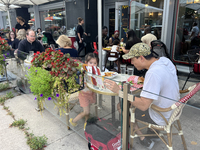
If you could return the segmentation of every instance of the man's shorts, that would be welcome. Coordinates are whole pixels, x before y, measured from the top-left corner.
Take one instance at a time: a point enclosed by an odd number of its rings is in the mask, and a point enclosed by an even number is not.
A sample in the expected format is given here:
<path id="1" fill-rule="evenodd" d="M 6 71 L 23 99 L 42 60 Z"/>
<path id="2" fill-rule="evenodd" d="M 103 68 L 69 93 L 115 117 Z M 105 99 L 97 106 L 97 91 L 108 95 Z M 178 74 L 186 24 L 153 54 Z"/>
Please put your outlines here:
<path id="1" fill-rule="evenodd" d="M 149 115 L 149 114 L 148 110 L 144 111 L 140 111 L 142 110 L 136 108 L 135 113 L 135 118 L 139 120 L 153 124 L 156 124 L 151 118 Z"/>

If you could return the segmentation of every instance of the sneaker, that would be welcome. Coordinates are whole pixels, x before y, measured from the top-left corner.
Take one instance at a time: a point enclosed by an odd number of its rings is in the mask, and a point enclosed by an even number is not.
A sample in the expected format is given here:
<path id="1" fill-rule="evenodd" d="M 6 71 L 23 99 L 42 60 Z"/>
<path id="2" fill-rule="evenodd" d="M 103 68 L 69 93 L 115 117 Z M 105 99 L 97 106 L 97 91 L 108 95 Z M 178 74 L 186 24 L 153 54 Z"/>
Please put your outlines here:
<path id="1" fill-rule="evenodd" d="M 86 121 L 84 124 L 84 132 L 87 124 L 87 123 Z"/>
<path id="2" fill-rule="evenodd" d="M 150 139 L 145 138 L 142 140 L 140 140 L 141 145 L 145 146 L 146 147 L 151 150 L 153 147 L 155 143 L 153 143 L 155 142 L 150 140 Z"/>
<path id="3" fill-rule="evenodd" d="M 69 121 L 72 126 L 74 127 L 78 126 L 76 125 L 78 124 L 73 122 L 73 118 L 69 118 L 71 119 Z"/>

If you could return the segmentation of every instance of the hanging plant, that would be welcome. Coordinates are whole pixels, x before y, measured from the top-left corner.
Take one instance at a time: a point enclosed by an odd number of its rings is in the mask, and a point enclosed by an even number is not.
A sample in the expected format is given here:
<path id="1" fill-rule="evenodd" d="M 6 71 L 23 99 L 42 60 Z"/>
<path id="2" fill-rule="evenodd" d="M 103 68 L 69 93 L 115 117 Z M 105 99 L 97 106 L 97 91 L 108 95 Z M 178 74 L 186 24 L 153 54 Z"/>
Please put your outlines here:
<path id="1" fill-rule="evenodd" d="M 28 81 L 29 79 L 30 88 L 34 95 L 36 96 L 35 99 L 36 100 L 38 101 L 38 105 L 41 111 L 42 110 L 45 102 L 45 98 L 46 99 L 50 100 L 54 98 L 54 95 L 52 95 L 52 91 L 53 87 L 54 79 L 48 71 L 42 68 L 38 67 L 29 67 L 28 70 L 29 74 L 27 75 Z"/>

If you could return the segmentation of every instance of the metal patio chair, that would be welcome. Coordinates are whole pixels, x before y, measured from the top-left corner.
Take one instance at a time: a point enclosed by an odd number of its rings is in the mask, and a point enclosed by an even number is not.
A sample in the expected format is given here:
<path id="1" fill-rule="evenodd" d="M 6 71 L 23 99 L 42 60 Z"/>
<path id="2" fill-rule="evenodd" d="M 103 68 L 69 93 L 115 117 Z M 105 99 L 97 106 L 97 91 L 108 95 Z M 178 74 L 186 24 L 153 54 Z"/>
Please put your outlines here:
<path id="1" fill-rule="evenodd" d="M 131 132 L 130 136 L 131 140 L 130 145 L 131 143 L 131 147 L 133 147 L 133 139 L 136 137 L 145 136 L 143 137 L 152 136 L 159 137 L 168 148 L 169 150 L 173 150 L 172 141 L 172 135 L 180 135 L 181 137 L 184 148 L 184 150 L 187 150 L 187 148 L 185 140 L 179 119 L 182 113 L 182 111 L 185 105 L 188 101 L 194 94 L 200 90 L 200 83 L 198 83 L 193 86 L 189 87 L 188 89 L 190 92 L 185 96 L 168 108 L 161 108 L 153 104 L 150 107 L 155 111 L 165 120 L 166 124 L 165 126 L 161 126 L 156 124 L 149 124 L 151 123 L 141 121 L 137 119 L 135 119 L 135 108 L 130 108 L 131 114 Z M 139 135 L 135 134 L 136 131 L 133 124 L 138 122 L 146 126 L 137 129 L 140 130 L 147 128 L 149 128 L 156 134 L 145 134 Z M 168 120 L 163 116 L 161 112 L 166 112 L 170 111 L 173 110 L 173 112 Z M 178 132 L 173 132 L 172 129 L 173 125 Z M 164 136 L 167 136 L 167 142 L 164 137 Z M 158 131 L 161 131 L 159 134 Z"/>
<path id="2" fill-rule="evenodd" d="M 120 67 L 119 54 L 117 52 L 113 52 L 109 51 L 107 53 L 105 64 L 105 69 L 107 66 L 107 61 L 109 61 L 110 63 L 110 68 L 111 66 L 111 62 L 115 63 L 114 62 L 118 61 L 117 66 L 118 69 L 117 70 L 118 74 L 120 71 Z M 107 58 L 113 58 L 118 59 L 113 61 L 112 61 Z M 113 64 L 113 66 L 114 66 L 114 65 Z"/>
<path id="3" fill-rule="evenodd" d="M 191 49 L 193 50 L 188 50 L 187 52 L 189 63 L 191 66 L 190 68 L 189 66 L 190 73 L 189 73 L 185 82 L 182 88 L 182 90 L 183 90 L 187 82 L 193 73 L 194 74 L 199 75 L 200 77 L 200 73 L 196 73 L 193 71 L 194 65 L 198 60 L 199 56 L 198 54 L 200 54 L 200 49 Z"/>

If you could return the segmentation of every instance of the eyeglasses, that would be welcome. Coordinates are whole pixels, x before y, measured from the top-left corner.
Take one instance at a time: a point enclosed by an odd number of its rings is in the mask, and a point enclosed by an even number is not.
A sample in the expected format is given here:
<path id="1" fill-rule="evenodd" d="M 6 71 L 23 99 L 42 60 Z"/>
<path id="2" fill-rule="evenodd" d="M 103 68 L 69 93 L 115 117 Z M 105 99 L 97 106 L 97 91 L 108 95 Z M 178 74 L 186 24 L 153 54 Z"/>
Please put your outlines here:
<path id="1" fill-rule="evenodd" d="M 29 34 L 29 37 L 34 38 L 37 36 L 30 36 Z"/>

